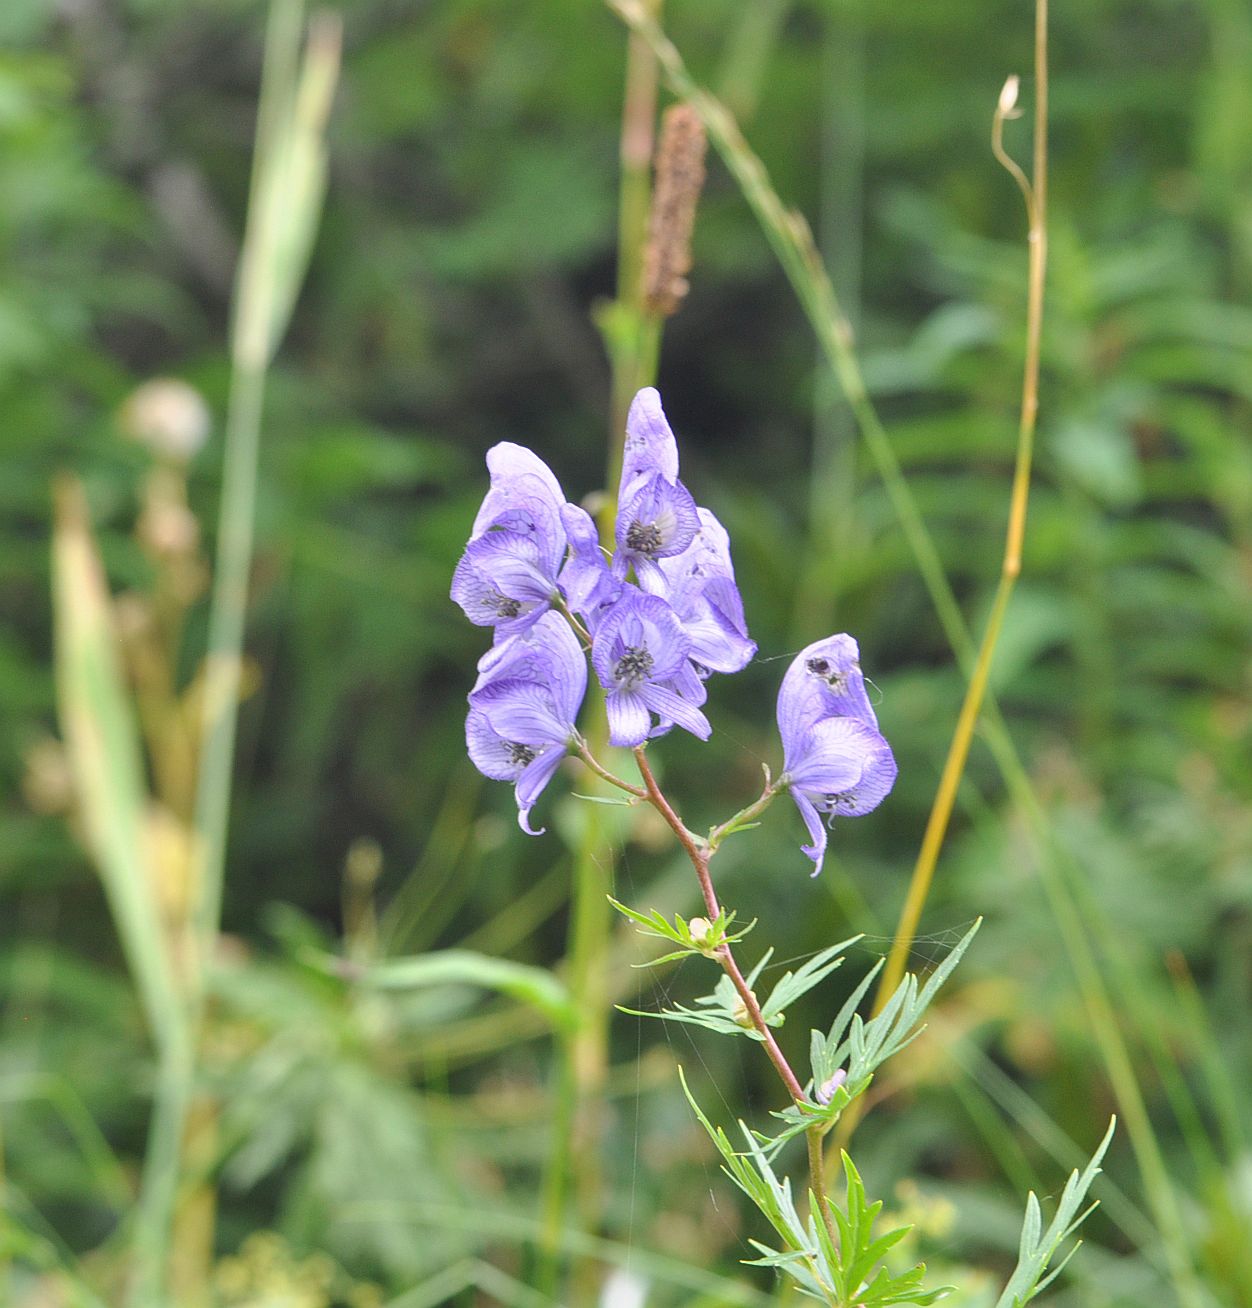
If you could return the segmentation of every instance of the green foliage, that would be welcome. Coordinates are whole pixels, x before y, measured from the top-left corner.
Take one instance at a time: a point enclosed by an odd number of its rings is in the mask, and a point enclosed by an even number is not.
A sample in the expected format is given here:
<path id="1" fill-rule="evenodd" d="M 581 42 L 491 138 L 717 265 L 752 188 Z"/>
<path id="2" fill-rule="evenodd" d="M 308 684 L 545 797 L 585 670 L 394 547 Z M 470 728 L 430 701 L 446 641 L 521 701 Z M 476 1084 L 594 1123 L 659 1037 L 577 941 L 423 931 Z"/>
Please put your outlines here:
<path id="1" fill-rule="evenodd" d="M 767 1219 L 784 1244 L 778 1251 L 753 1239 L 752 1243 L 763 1255 L 752 1264 L 779 1268 L 795 1281 L 803 1293 L 840 1308 L 908 1303 L 931 1304 L 952 1287 L 926 1291 L 920 1285 L 926 1269 L 921 1264 L 893 1277 L 880 1262 L 909 1232 L 902 1227 L 875 1237 L 872 1225 L 882 1209 L 882 1202 L 868 1203 L 860 1176 L 845 1153 L 842 1158 L 847 1180 L 846 1210 L 831 1210 L 840 1237 L 837 1242 L 818 1217 L 801 1218 L 792 1199 L 789 1179 L 779 1179 L 754 1132 L 739 1123 L 748 1149 L 736 1153 L 722 1128 L 713 1126 L 698 1106 L 682 1076 L 683 1089 L 694 1112 L 722 1156 L 724 1170 Z M 810 1209 L 815 1213 L 818 1203 L 810 1194 Z"/>
<path id="2" fill-rule="evenodd" d="M 1079 1212 L 1114 1133 L 1115 1120 L 1110 1123 L 1102 1142 L 1081 1174 L 1076 1169 L 1070 1176 L 1057 1203 L 1056 1212 L 1045 1232 L 1039 1203 L 1033 1191 L 1028 1197 L 1019 1250 L 1018 1263 L 997 1304 L 997 1308 L 1020 1308 L 1043 1291 L 1061 1271 L 1077 1249 L 1076 1244 L 1060 1263 L 1049 1271 L 1052 1261 L 1061 1245 L 1075 1232 L 1094 1208 L 1094 1204 Z"/>
<path id="3" fill-rule="evenodd" d="M 723 974 L 711 994 L 697 998 L 698 1009 L 680 1005 L 651 1014 L 623 1007 L 622 1012 L 700 1026 L 722 1034 L 740 1034 L 759 1042 L 764 1038 L 751 1024 L 741 998 L 729 976 Z M 843 963 L 842 952 L 858 940 L 859 935 L 819 951 L 794 972 L 787 970 L 760 1005 L 763 1020 L 771 1027 L 781 1027 L 785 1021 L 787 1009 Z M 773 955 L 771 947 L 745 977 L 748 988 L 752 987 L 764 971 Z"/>
<path id="4" fill-rule="evenodd" d="M 712 921 L 702 918 L 693 918 L 689 921 L 675 912 L 672 925 L 655 909 L 641 914 L 609 896 L 609 901 L 617 911 L 640 926 L 640 934 L 666 939 L 678 944 L 680 948 L 640 966 L 650 967 L 695 955 L 713 958 L 722 946 L 742 940 L 756 925 L 755 920 L 736 932 L 730 931 L 737 913 L 724 910 Z"/>

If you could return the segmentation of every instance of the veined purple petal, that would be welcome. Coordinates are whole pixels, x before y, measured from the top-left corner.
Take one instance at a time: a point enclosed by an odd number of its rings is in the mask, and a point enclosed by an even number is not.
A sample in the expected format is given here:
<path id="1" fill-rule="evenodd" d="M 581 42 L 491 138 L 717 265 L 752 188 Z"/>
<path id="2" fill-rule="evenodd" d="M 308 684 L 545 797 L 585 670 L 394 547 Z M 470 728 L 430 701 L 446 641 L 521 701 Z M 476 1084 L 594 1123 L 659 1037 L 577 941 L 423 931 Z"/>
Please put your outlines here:
<path id="1" fill-rule="evenodd" d="M 522 742 L 512 741 L 500 735 L 492 726 L 486 715 L 477 709 L 471 708 L 466 719 L 466 737 L 467 751 L 476 768 L 491 779 L 516 782 L 522 771 L 536 756 L 536 750 Z"/>
<path id="2" fill-rule="evenodd" d="M 690 643 L 670 606 L 663 600 L 628 587 L 615 605 L 604 615 L 595 634 L 592 647 L 592 662 L 603 686 L 608 690 L 627 684 L 631 689 L 643 681 L 668 681 L 678 673 L 688 658 Z"/>
<path id="3" fill-rule="evenodd" d="M 827 831 L 824 821 L 810 800 L 803 793 L 793 789 L 791 793 L 805 823 L 812 841 L 811 845 L 802 845 L 802 852 L 816 863 L 811 875 L 815 877 L 821 872 L 828 841 Z"/>
<path id="4" fill-rule="evenodd" d="M 467 551 L 453 573 L 450 596 L 463 610 L 470 621 L 477 625 L 497 627 L 497 634 L 511 635 L 524 630 L 535 622 L 547 606 L 547 601 L 520 598 L 505 593 L 491 573 L 484 569 L 479 559 Z"/>
<path id="5" fill-rule="evenodd" d="M 548 687 L 532 682 L 509 679 L 490 683 L 470 696 L 471 707 L 482 714 L 497 735 L 533 748 L 538 752 L 539 747 L 554 745 L 564 747 L 573 734 L 573 722 L 562 719 Z"/>
<path id="6" fill-rule="evenodd" d="M 472 703 L 476 694 L 488 685 L 508 679 L 534 682 L 544 687 L 551 695 L 558 719 L 572 726 L 576 719 L 586 691 L 587 663 L 581 645 L 565 619 L 550 611 L 540 616 L 529 630 L 501 641 L 483 656 L 478 665 L 479 675 L 470 697 Z"/>
<path id="7" fill-rule="evenodd" d="M 687 579 L 696 579 L 698 590 L 708 578 L 718 577 L 735 578 L 730 554 L 728 533 L 713 513 L 705 507 L 697 507 L 699 527 L 689 546 L 679 555 L 665 560 L 661 566 L 671 586 L 678 589 Z"/>
<path id="8" fill-rule="evenodd" d="M 658 684 L 644 684 L 638 692 L 647 707 L 658 714 L 664 722 L 675 723 L 704 741 L 711 735 L 711 727 L 705 714 L 667 686 Z"/>
<path id="9" fill-rule="evenodd" d="M 663 411 L 659 394 L 655 388 L 640 389 L 632 401 L 627 419 L 622 474 L 619 489 L 619 503 L 628 498 L 639 483 L 658 473 L 672 483 L 678 476 L 679 461 L 675 438 Z"/>
<path id="10" fill-rule="evenodd" d="M 492 520 L 502 511 L 536 499 L 550 508 L 553 517 L 557 517 L 565 498 L 558 480 L 543 460 L 527 448 L 511 442 L 501 442 L 488 451 L 486 459 L 491 479 L 491 486 L 475 520 L 472 535 L 477 536 L 486 530 Z"/>
<path id="11" fill-rule="evenodd" d="M 547 497 L 558 506 L 566 501 L 558 480 L 547 464 L 529 448 L 508 441 L 498 443 L 487 452 L 486 461 L 491 476 L 493 488 L 506 486 L 527 478 L 533 478 L 542 486 Z"/>
<path id="12" fill-rule="evenodd" d="M 565 504 L 560 513 L 572 553 L 559 574 L 560 585 L 570 609 L 597 626 L 600 610 L 617 599 L 622 589 L 622 582 L 613 576 L 601 546 L 595 524 L 588 513 L 578 505 Z"/>
<path id="13" fill-rule="evenodd" d="M 706 674 L 710 672 L 732 673 L 743 669 L 756 653 L 757 646 L 748 635 L 741 597 L 735 583 L 727 533 L 715 516 L 708 509 L 698 508 L 700 527 L 690 546 L 679 556 L 659 560 L 663 583 L 654 589 L 669 600 L 692 643 L 692 658 Z M 654 590 L 652 578 L 640 578 L 645 589 Z"/>
<path id="14" fill-rule="evenodd" d="M 847 716 L 877 727 L 877 720 L 865 690 L 856 640 L 845 634 L 839 634 L 811 644 L 796 656 L 784 677 L 777 704 L 778 722 L 785 749 L 797 742 L 810 725 L 824 717 Z"/>
<path id="15" fill-rule="evenodd" d="M 815 723 L 804 735 L 793 752 L 784 756 L 785 775 L 795 789 L 811 793 L 836 793 L 854 788 L 859 782 L 868 762 L 886 743 L 876 730 L 864 723 L 852 718 L 828 718 Z"/>
<path id="16" fill-rule="evenodd" d="M 712 606 L 701 605 L 695 617 L 682 619 L 683 628 L 691 641 L 691 659 L 707 673 L 731 674 L 742 670 L 756 654 L 757 644 L 741 635 L 719 620 Z"/>
<path id="17" fill-rule="evenodd" d="M 897 775 L 897 766 L 888 742 L 879 734 L 865 759 L 860 778 L 854 785 L 814 794 L 814 803 L 823 811 L 833 816 L 855 817 L 863 815 L 875 809 L 892 789 Z"/>
<path id="18" fill-rule="evenodd" d="M 648 709 L 639 691 L 631 688 L 622 688 L 611 691 L 606 697 L 606 711 L 609 729 L 609 740 L 614 746 L 632 748 L 641 744 L 648 738 L 651 721 Z"/>
<path id="19" fill-rule="evenodd" d="M 557 507 L 537 495 L 517 496 L 513 502 L 500 508 L 471 538 L 471 544 L 502 532 L 527 537 L 535 544 L 537 565 L 544 576 L 554 581 L 566 551 L 566 536 Z"/>

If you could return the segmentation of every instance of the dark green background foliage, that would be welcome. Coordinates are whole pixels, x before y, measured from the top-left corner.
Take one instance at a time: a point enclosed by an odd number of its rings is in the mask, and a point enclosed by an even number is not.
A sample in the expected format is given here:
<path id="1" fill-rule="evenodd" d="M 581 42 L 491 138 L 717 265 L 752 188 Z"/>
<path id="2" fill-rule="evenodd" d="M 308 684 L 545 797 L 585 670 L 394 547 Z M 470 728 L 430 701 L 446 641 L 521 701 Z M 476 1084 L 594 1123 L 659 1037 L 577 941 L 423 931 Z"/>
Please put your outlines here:
<path id="1" fill-rule="evenodd" d="M 272 378 L 262 450 L 258 549 L 248 643 L 261 683 L 242 711 L 225 914 L 241 956 L 224 981 L 222 1250 L 265 1227 L 395 1291 L 471 1247 L 492 1254 L 494 1233 L 415 1227 L 413 1201 L 530 1203 L 544 1152 L 551 1045 L 502 1002 L 444 989 L 375 1009 L 302 964 L 302 947 L 338 948 L 344 858 L 361 836 L 382 848 L 383 948 L 398 955 L 461 944 L 542 966 L 563 956 L 571 848 L 586 811 L 560 782 L 541 803 L 542 840 L 519 835 L 508 788 L 479 780 L 463 755 L 463 697 L 486 639 L 447 599 L 448 581 L 486 482 L 482 453 L 501 438 L 534 447 L 575 499 L 603 485 L 609 374 L 594 317 L 613 290 L 623 29 L 591 0 L 345 2 L 345 64 L 332 127 L 331 188 L 305 291 Z M 1250 1065 L 1252 490 L 1252 18 L 1242 1 L 1057 4 L 1053 27 L 1051 256 L 1037 471 L 1023 574 L 993 681 L 1110 976 L 1167 1160 L 1187 1200 L 1188 1238 L 1220 1304 L 1252 1304 L 1239 1233 L 1252 1217 L 1245 1138 Z M 55 728 L 48 587 L 49 482 L 61 467 L 85 477 L 114 588 L 143 586 L 148 565 L 131 537 L 144 458 L 117 434 L 116 410 L 136 383 L 166 373 L 190 379 L 223 414 L 229 296 L 246 198 L 263 13 L 246 0 L 8 0 L 0 13 L 0 909 L 4 992 L 0 1084 L 11 1207 L 77 1254 L 107 1238 L 124 1209 L 143 1142 L 149 1055 L 96 877 L 61 816 L 35 814 L 22 796 L 30 750 Z M 964 688 L 904 539 L 762 235 L 721 164 L 713 160 L 697 227 L 690 299 L 665 331 L 659 382 L 693 492 L 728 524 L 759 661 L 710 687 L 711 742 L 672 737 L 655 747 L 670 791 L 696 829 L 749 801 L 763 760 L 778 765 L 772 699 L 790 653 L 835 629 L 857 634 L 901 768 L 897 791 L 874 817 L 838 826 L 824 877 L 811 882 L 788 804 L 720 856 L 723 897 L 789 960 L 859 930 L 868 938 L 786 1034 L 797 1047 L 889 940 Z M 854 317 L 870 386 L 972 627 L 978 631 L 1000 564 L 1021 375 L 1026 262 L 1021 199 L 988 150 L 990 116 L 1005 75 L 1030 69 L 1029 4 L 672 1 L 665 20 L 695 72 L 733 107 L 783 197 L 807 213 Z M 989 754 L 976 742 L 917 954 L 924 966 L 979 913 L 988 918 L 941 1022 L 958 1058 L 927 1056 L 858 1132 L 860 1170 L 881 1194 L 906 1175 L 961 1206 L 938 1259 L 995 1261 L 1014 1237 L 1021 1188 L 1053 1189 L 1076 1157 L 1049 1155 L 1050 1130 L 1092 1148 L 1114 1105 L 1030 845 Z M 723 1120 L 778 1099 L 765 1065 L 715 1041 L 614 1018 L 605 1232 L 732 1272 L 745 1234 L 678 1091 L 667 1046 Z M 1137 1302 L 1157 1257 L 1134 1218 L 1140 1183 L 1123 1137 L 1105 1164 L 1124 1196 L 1094 1221 L 1070 1291 L 1081 1303 Z M 695 911 L 687 867 L 646 823 L 622 848 L 613 893 L 635 905 Z M 712 982 L 691 963 L 657 977 L 625 968 L 648 950 L 624 929 L 613 984 L 631 1007 L 702 994 Z M 220 439 L 193 466 L 191 498 L 211 537 L 219 483 Z M 1165 960 L 1178 950 L 1197 979 L 1216 1043 L 1177 998 Z M 204 640 L 200 613 L 186 639 L 189 674 Z M 1008 146 L 1025 159 L 1029 128 L 1011 123 Z M 1009 1097 L 1024 1086 L 1046 1127 Z"/>

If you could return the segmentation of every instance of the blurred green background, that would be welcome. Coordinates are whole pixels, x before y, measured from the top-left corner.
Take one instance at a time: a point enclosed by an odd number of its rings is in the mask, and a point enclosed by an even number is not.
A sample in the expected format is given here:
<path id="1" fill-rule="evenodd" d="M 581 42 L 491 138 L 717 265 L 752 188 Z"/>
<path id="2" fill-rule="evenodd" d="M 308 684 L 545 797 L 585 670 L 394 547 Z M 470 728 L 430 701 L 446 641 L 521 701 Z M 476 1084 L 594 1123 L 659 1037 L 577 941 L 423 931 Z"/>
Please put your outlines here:
<path id="1" fill-rule="evenodd" d="M 501 438 L 535 448 L 574 499 L 603 487 L 610 375 L 595 316 L 614 291 L 624 29 L 591 0 L 346 1 L 342 81 L 331 121 L 329 193 L 305 288 L 271 378 L 261 452 L 257 543 L 224 904 L 225 942 L 203 1075 L 223 1109 L 211 1170 L 218 1201 L 214 1303 L 253 1303 L 288 1282 L 309 1302 L 503 1302 L 530 1278 L 535 1200 L 550 1142 L 552 1041 L 526 1008 L 466 985 L 367 995 L 309 964 L 310 951 L 398 957 L 458 946 L 550 968 L 565 954 L 571 862 L 587 812 L 561 782 L 540 803 L 541 840 L 517 833 L 509 788 L 480 780 L 463 755 L 464 698 L 486 640 L 447 599 L 448 583 L 486 484 L 483 452 Z M 1054 1192 L 1118 1107 L 1039 865 L 1068 880 L 1141 1083 L 1204 1304 L 1251 1305 L 1252 955 L 1252 13 L 1242 0 L 1089 0 L 1053 12 L 1051 251 L 1037 469 L 1023 573 L 996 664 L 994 685 L 1054 838 L 1041 858 L 987 750 L 976 742 L 915 955 L 924 968 L 980 913 L 988 919 L 944 1006 L 856 1135 L 858 1165 L 873 1188 L 922 1220 L 921 1250 L 976 1303 L 988 1284 L 962 1269 L 1010 1266 L 1024 1189 Z M 251 0 L 7 0 L 0 13 L 0 1055 L 5 1263 L 17 1303 L 66 1304 L 88 1284 L 109 1303 L 147 1131 L 152 1055 L 96 874 L 76 839 L 56 737 L 49 565 L 51 479 L 66 468 L 83 477 L 114 592 L 150 586 L 152 565 L 134 535 L 148 456 L 122 434 L 121 406 L 141 381 L 172 374 L 200 388 L 215 420 L 190 472 L 189 497 L 211 545 L 219 489 L 230 295 L 246 204 L 265 12 Z M 664 21 L 695 73 L 733 108 L 783 198 L 807 214 L 852 317 L 870 388 L 971 626 L 978 632 L 1000 566 L 1022 365 L 1026 256 L 1021 198 L 988 149 L 991 114 L 1005 76 L 1030 69 L 1032 6 L 1003 0 L 872 6 L 855 0 L 671 0 Z M 824 876 L 810 882 L 789 805 L 721 857 L 722 895 L 786 961 L 863 930 L 836 990 L 809 998 L 817 1025 L 889 942 L 964 687 L 891 508 L 763 236 L 722 164 L 711 158 L 687 303 L 666 329 L 658 379 L 692 492 L 727 524 L 759 660 L 710 686 L 711 743 L 670 737 L 654 750 L 692 827 L 719 820 L 754 796 L 762 760 L 778 765 L 772 698 L 791 653 L 835 629 L 857 635 L 901 769 L 895 794 L 873 818 L 839 826 Z M 736 1268 L 753 1234 L 677 1090 L 675 1060 L 723 1121 L 779 1105 L 765 1062 L 633 1017 L 614 1015 L 605 1095 L 598 1255 L 648 1282 L 649 1303 L 736 1302 L 771 1275 Z M 1092 1306 L 1175 1302 L 1135 1157 L 1124 1130 L 1108 1158 L 1104 1205 L 1055 1300 Z M 695 910 L 690 870 L 650 823 L 617 832 L 612 892 L 635 906 Z M 705 992 L 699 970 L 631 971 L 650 949 L 623 926 L 608 962 L 612 997 L 634 1008 Z M 204 604 L 190 611 L 181 675 L 191 677 L 204 646 Z M 484 1203 L 517 1214 L 517 1230 L 475 1219 Z M 708 1284 L 684 1286 L 667 1258 L 705 1269 Z M 1008 148 L 1028 157 L 1025 122 L 1009 125 Z"/>

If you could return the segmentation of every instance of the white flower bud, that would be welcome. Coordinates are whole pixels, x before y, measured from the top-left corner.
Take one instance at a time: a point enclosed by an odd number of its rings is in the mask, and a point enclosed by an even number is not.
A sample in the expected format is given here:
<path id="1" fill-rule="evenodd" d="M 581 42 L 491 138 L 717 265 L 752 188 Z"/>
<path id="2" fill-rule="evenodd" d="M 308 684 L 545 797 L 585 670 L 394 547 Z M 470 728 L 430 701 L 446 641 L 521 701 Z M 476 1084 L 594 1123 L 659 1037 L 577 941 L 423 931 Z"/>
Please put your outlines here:
<path id="1" fill-rule="evenodd" d="M 1018 75 L 1011 75 L 1006 80 L 999 95 L 998 110 L 1001 116 L 1009 116 L 1016 107 L 1020 84 L 1020 79 Z"/>
<path id="2" fill-rule="evenodd" d="M 124 403 L 119 414 L 119 424 L 127 436 L 143 444 L 158 457 L 182 463 L 191 459 L 205 443 L 209 434 L 211 422 L 208 406 L 198 391 L 187 383 L 173 378 L 157 378 L 138 387 Z"/>

